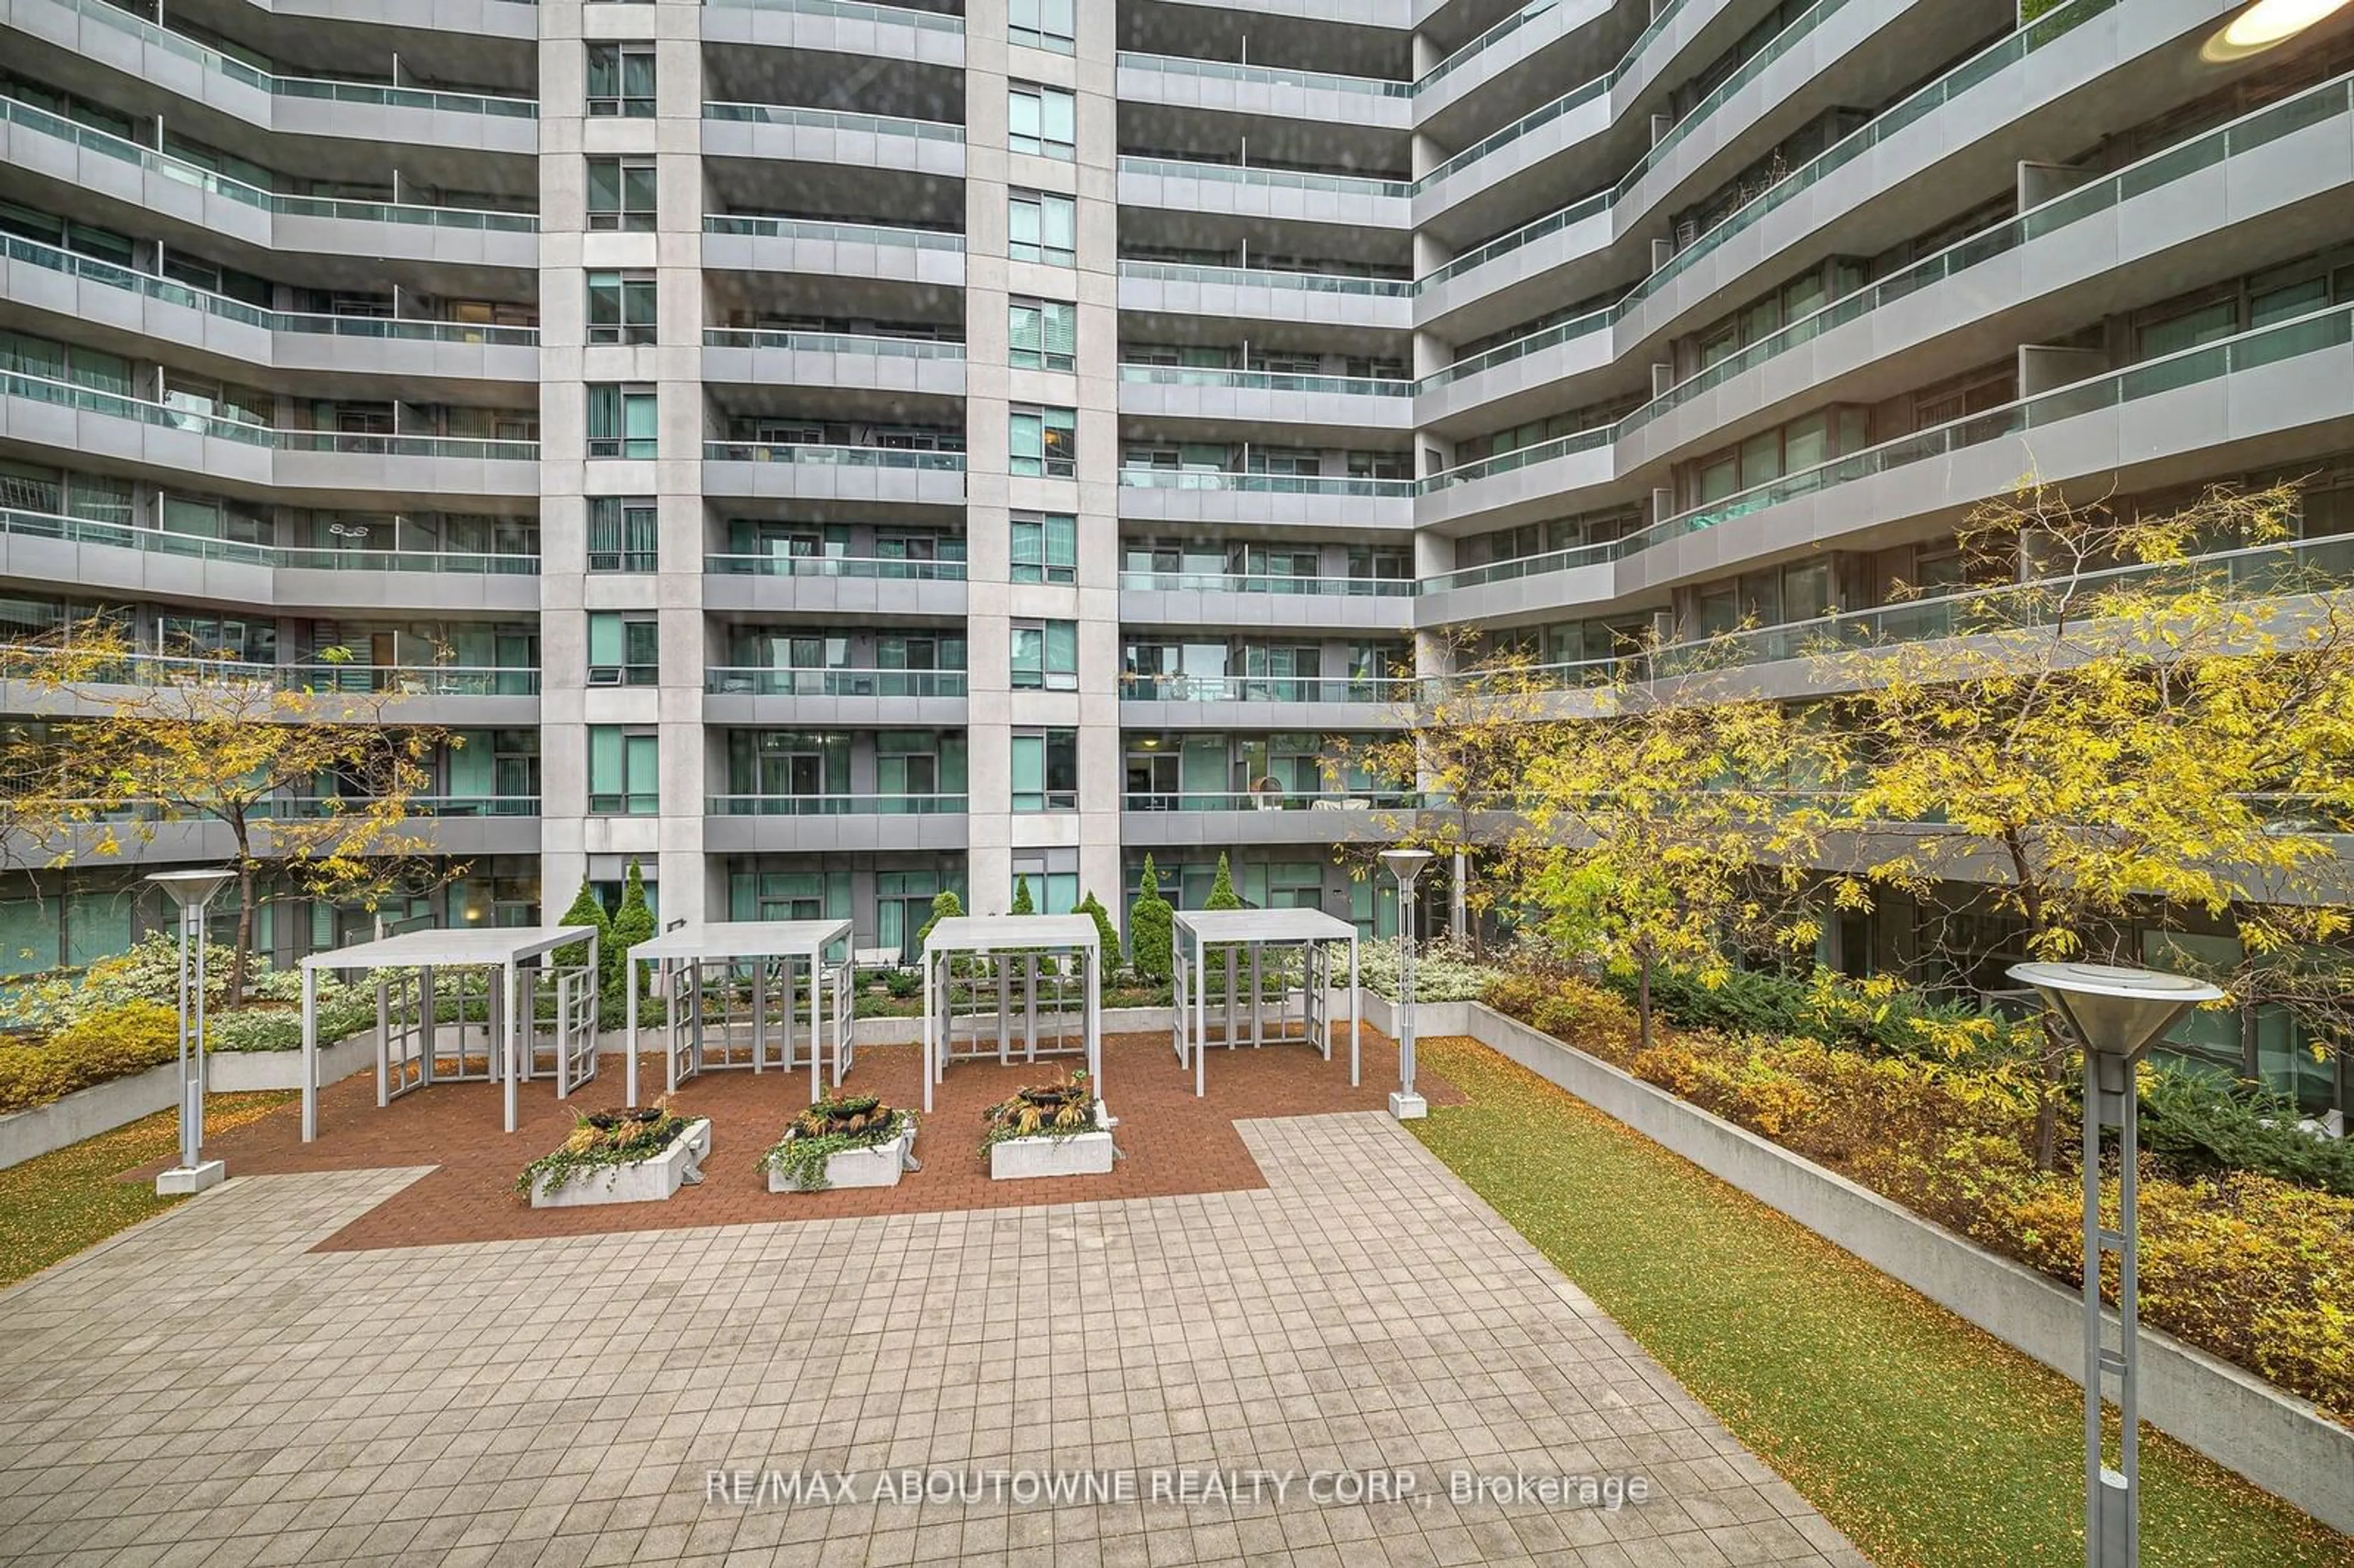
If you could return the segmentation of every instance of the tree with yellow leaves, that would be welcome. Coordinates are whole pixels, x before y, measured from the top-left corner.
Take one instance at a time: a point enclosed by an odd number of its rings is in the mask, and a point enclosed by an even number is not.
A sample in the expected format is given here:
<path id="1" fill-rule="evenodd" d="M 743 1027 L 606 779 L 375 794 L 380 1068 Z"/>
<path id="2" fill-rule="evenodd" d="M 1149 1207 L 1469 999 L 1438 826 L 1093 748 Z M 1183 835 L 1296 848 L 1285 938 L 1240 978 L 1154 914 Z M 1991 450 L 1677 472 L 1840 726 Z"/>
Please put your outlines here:
<path id="1" fill-rule="evenodd" d="M 102 616 L 77 623 L 47 641 L 5 649 L 0 675 L 20 683 L 38 721 L 0 737 L 0 767 L 11 782 L 7 828 L 56 868 L 85 856 L 119 854 L 125 833 L 152 842 L 160 821 L 218 821 L 229 831 L 239 900 L 237 938 L 226 987 L 230 1005 L 241 1000 L 249 968 L 255 912 L 268 885 L 283 885 L 302 896 L 369 906 L 397 888 L 412 891 L 463 871 L 423 860 L 431 844 L 408 827 L 411 800 L 429 789 L 435 747 L 459 743 L 436 726 L 393 722 L 399 692 L 344 690 L 334 667 L 350 662 L 347 652 L 329 650 L 317 671 L 270 670 L 228 660 L 157 661 L 140 657 L 115 620 Z"/>
<path id="2" fill-rule="evenodd" d="M 1829 700 L 1830 773 L 1846 780 L 1825 817 L 1861 845 L 1862 878 L 1931 898 L 1944 880 L 1981 885 L 1991 906 L 2020 922 L 2032 958 L 2139 961 L 2115 947 L 2133 916 L 2172 907 L 2233 922 L 2251 958 L 2240 1001 L 2271 957 L 2333 945 L 2349 931 L 2346 867 L 2317 824 L 2354 815 L 2354 621 L 2341 594 L 2277 570 L 2257 590 L 2192 554 L 2282 540 L 2297 505 L 2294 487 L 2210 490 L 2179 511 L 2149 516 L 2080 502 L 2031 481 L 1972 513 L 1960 534 L 1974 580 L 1991 585 L 1962 595 L 1949 637 L 1824 656 L 1816 672 L 1825 684 L 1848 689 Z M 2047 1033 L 2036 1157 L 2052 1164 L 2064 1044 Z"/>

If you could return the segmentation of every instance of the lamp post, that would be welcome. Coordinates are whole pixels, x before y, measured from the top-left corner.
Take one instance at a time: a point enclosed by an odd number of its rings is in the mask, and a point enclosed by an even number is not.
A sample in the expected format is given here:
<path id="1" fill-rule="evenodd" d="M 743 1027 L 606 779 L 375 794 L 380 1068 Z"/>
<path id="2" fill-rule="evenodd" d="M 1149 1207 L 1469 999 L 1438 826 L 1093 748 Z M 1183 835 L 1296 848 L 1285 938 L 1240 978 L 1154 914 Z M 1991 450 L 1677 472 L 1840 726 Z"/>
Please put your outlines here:
<path id="1" fill-rule="evenodd" d="M 1427 1116 L 1426 1101 L 1415 1089 L 1416 1021 L 1414 884 L 1421 872 L 1434 857 L 1431 851 L 1413 848 L 1394 848 L 1381 852 L 1379 858 L 1396 878 L 1399 893 L 1399 991 L 1396 1020 L 1402 1088 L 1390 1096 L 1389 1106 L 1394 1118 L 1400 1120 L 1416 1119 Z"/>
<path id="2" fill-rule="evenodd" d="M 225 1179 L 225 1162 L 200 1159 L 203 1134 L 206 909 L 213 896 L 234 874 L 225 868 L 152 873 L 146 880 L 164 888 L 178 908 L 179 944 L 177 979 L 178 1054 L 181 1084 L 179 1165 L 158 1174 L 155 1189 L 161 1196 L 199 1192 Z"/>
<path id="3" fill-rule="evenodd" d="M 2136 1342 L 2137 1329 L 2137 1099 L 2135 1067 L 2152 1044 L 2197 1003 L 2221 997 L 2220 990 L 2195 979 L 2151 970 L 2075 962 L 2021 964 L 2009 969 L 2009 978 L 2033 987 L 2062 1018 L 2085 1051 L 2083 1128 L 2084 1406 L 2086 1484 L 2086 1563 L 2089 1568 L 2138 1568 L 2138 1449 Z M 2104 1230 L 2100 1215 L 2100 1169 L 2104 1128 L 2118 1129 L 2121 1163 L 2119 1224 L 2115 1232 Z M 2119 1345 L 2106 1348 L 2101 1298 L 2102 1262 L 2105 1253 L 2118 1257 Z M 2118 1467 L 2111 1470 L 2105 1462 L 2102 1414 L 2105 1376 L 2115 1376 L 2122 1428 Z"/>

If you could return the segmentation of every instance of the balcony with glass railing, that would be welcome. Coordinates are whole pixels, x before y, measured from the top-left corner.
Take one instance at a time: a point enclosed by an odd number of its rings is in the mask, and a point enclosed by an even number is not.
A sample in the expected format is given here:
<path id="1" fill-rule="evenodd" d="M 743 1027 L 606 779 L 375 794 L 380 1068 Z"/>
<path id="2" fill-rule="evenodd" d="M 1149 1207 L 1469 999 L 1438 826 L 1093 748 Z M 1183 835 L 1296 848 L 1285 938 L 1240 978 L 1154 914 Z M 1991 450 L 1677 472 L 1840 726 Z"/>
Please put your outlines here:
<path id="1" fill-rule="evenodd" d="M 87 23 L 105 26 L 138 38 L 144 47 L 184 59 L 209 72 L 274 96 L 518 119 L 536 119 L 536 99 L 505 95 L 407 88 L 390 84 L 276 75 L 149 20 L 107 0 L 51 0 Z"/>
<path id="2" fill-rule="evenodd" d="M 900 557 L 857 557 L 843 556 L 754 554 L 713 554 L 705 557 L 705 573 L 725 576 L 759 577 L 817 580 L 937 581 L 967 581 L 967 563 L 961 560 L 928 560 Z"/>
<path id="3" fill-rule="evenodd" d="M 280 664 L 232 659 L 142 652 L 109 658 L 76 673 L 78 684 L 149 687 L 265 686 L 277 691 L 319 694 L 394 694 L 403 696 L 536 696 L 541 677 L 536 667 L 442 664 L 375 665 L 326 662 Z M 0 648 L 0 678 L 29 672 L 30 664 L 48 658 L 48 649 Z"/>
<path id="4" fill-rule="evenodd" d="M 1151 75 L 1191 78 L 1261 86 L 1275 90 L 1325 90 L 1380 98 L 1410 99 L 1414 93 L 1413 82 L 1196 58 L 1123 51 L 1117 55 L 1117 69 Z"/>
<path id="5" fill-rule="evenodd" d="M 1161 386 L 1217 387 L 1279 393 L 1304 393 L 1339 397 L 1411 397 L 1415 383 L 1401 379 L 1274 372 L 1260 370 L 1122 363 L 1119 367 L 1119 379 L 1125 383 Z"/>
<path id="6" fill-rule="evenodd" d="M 1409 497 L 1416 492 L 1415 480 L 1273 473 L 1199 469 L 1136 467 L 1123 467 L 1118 471 L 1120 487 L 1157 490 L 1234 492 L 1257 493 L 1373 497 Z"/>
<path id="7" fill-rule="evenodd" d="M 1244 289 L 1259 288 L 1386 298 L 1411 298 L 1417 288 L 1412 280 L 1365 276 L 1345 273 L 1317 273 L 1285 270 L 1122 260 L 1117 265 L 1121 279 Z"/>
<path id="8" fill-rule="evenodd" d="M 1457 486 L 1571 455 L 1609 447 L 1615 438 L 1616 425 L 1604 424 L 1458 465 L 1416 481 L 1417 495 L 1436 493 Z"/>
<path id="9" fill-rule="evenodd" d="M 1224 675 L 1122 675 L 1119 696 L 1123 702 L 1404 704 L 1413 701 L 1416 683 L 1413 677 L 1340 677 Z"/>
<path id="10" fill-rule="evenodd" d="M 1117 161 L 1119 175 L 1273 189 L 1294 190 L 1402 199 L 1412 193 L 1410 182 L 1329 172 L 1123 154 Z"/>
<path id="11" fill-rule="evenodd" d="M 541 568 L 538 556 L 515 553 L 314 547 L 271 546 L 72 516 L 0 507 L 0 538 L 24 537 L 143 551 L 158 555 L 285 569 L 394 573 L 537 576 Z"/>
<path id="12" fill-rule="evenodd" d="M 259 425 L 220 416 L 202 414 L 83 385 L 9 372 L 0 375 L 0 395 L 275 450 L 380 456 L 387 455 L 496 461 L 536 462 L 538 442 L 484 438 L 290 429 Z"/>
<path id="13" fill-rule="evenodd" d="M 727 817 L 763 816 L 922 816 L 965 813 L 970 807 L 966 794 L 846 793 L 843 794 L 726 794 L 706 798 L 705 815 Z"/>
<path id="14" fill-rule="evenodd" d="M 705 347 L 765 350 L 952 362 L 963 362 L 967 346 L 960 341 L 875 334 L 860 334 L 811 331 L 737 328 L 706 328 L 704 334 Z"/>
<path id="15" fill-rule="evenodd" d="M 960 124 L 853 111 L 764 103 L 705 101 L 702 115 L 706 122 L 769 125 L 846 132 L 962 145 L 965 140 L 965 128 Z"/>
<path id="16" fill-rule="evenodd" d="M 961 253 L 966 247 L 960 232 L 917 228 L 754 214 L 708 214 L 703 225 L 707 235 L 748 237 Z"/>
<path id="17" fill-rule="evenodd" d="M 964 452 L 845 445 L 726 440 L 705 441 L 704 458 L 709 461 L 770 463 L 832 468 L 848 467 L 962 473 L 966 468 Z"/>
<path id="18" fill-rule="evenodd" d="M 537 795 L 414 795 L 401 798 L 401 808 L 408 816 L 439 819 L 528 818 L 539 816 L 542 805 Z M 369 799 L 305 797 L 269 803 L 264 813 L 269 816 L 318 818 L 357 813 L 373 809 L 378 802 Z"/>
<path id="19" fill-rule="evenodd" d="M 832 667 L 821 668 L 786 668 L 758 666 L 715 667 L 706 671 L 705 692 L 712 694 L 748 696 L 961 698 L 967 695 L 968 678 L 966 671 Z"/>
<path id="20" fill-rule="evenodd" d="M 1418 799 L 1410 793 L 1370 789 L 1297 791 L 1276 789 L 1268 790 L 1143 792 L 1130 790 L 1123 795 L 1123 810 L 1136 812 L 1281 811 L 1367 811 L 1413 809 Z"/>
<path id="21" fill-rule="evenodd" d="M 712 9 L 745 9 L 769 11 L 862 23 L 880 26 L 905 26 L 922 31 L 960 34 L 965 30 L 961 15 L 865 3 L 862 0 L 703 0 Z"/>
<path id="22" fill-rule="evenodd" d="M 1123 592 L 1204 592 L 1355 598 L 1412 598 L 1416 584 L 1409 578 L 1229 572 L 1123 570 L 1119 580 Z"/>
<path id="23" fill-rule="evenodd" d="M 0 97 L 0 122 L 66 142 L 82 151 L 128 164 L 155 176 L 275 216 L 317 217 L 468 230 L 536 233 L 539 220 L 534 213 L 290 195 L 266 190 L 11 98 Z"/>

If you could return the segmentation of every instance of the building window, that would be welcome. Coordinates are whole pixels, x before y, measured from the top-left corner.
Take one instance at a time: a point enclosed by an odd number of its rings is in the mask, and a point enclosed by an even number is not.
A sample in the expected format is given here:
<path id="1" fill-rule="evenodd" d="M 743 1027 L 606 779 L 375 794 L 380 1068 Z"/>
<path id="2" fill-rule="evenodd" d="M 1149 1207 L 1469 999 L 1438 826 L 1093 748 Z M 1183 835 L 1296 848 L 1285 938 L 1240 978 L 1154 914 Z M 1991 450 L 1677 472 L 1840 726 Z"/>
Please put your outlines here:
<path id="1" fill-rule="evenodd" d="M 1015 730 L 1012 736 L 1012 810 L 1025 813 L 1074 810 L 1078 807 L 1078 755 L 1077 730 L 1068 728 Z"/>
<path id="2" fill-rule="evenodd" d="M 655 111 L 655 52 L 652 43 L 591 43 L 587 46 L 587 113 L 591 117 L 652 118 Z"/>
<path id="3" fill-rule="evenodd" d="M 588 501 L 588 569 L 591 572 L 650 572 L 657 569 L 658 509 L 652 497 L 598 496 Z"/>
<path id="4" fill-rule="evenodd" d="M 1025 82 L 1013 82 L 1009 88 L 1009 147 L 1013 151 L 1069 161 L 1075 158 L 1076 127 L 1076 96 L 1071 90 Z"/>
<path id="5" fill-rule="evenodd" d="M 1016 620 L 1012 623 L 1011 685 L 1017 690 L 1076 690 L 1077 683 L 1076 662 L 1076 622 L 1067 620 Z"/>
<path id="6" fill-rule="evenodd" d="M 596 231 L 651 232 L 655 227 L 656 201 L 656 173 L 652 158 L 588 157 L 587 207 L 588 229 Z"/>
<path id="7" fill-rule="evenodd" d="M 1015 514 L 1011 522 L 1011 580 L 1015 583 L 1076 583 L 1076 524 L 1075 516 L 1057 514 Z"/>
<path id="8" fill-rule="evenodd" d="M 588 811 L 597 815 L 652 815 L 659 813 L 657 736 L 654 732 L 613 726 L 588 726 Z"/>
<path id="9" fill-rule="evenodd" d="M 1011 411 L 1011 473 L 1019 476 L 1071 477 L 1075 475 L 1076 409 L 1015 405 Z"/>
<path id="10" fill-rule="evenodd" d="M 1068 371 L 1075 369 L 1076 323 L 1076 304 L 1016 298 L 1010 305 L 1009 364 L 1017 366 Z"/>
<path id="11" fill-rule="evenodd" d="M 652 271 L 591 271 L 587 275 L 588 342 L 593 344 L 652 344 L 656 338 L 656 281 Z"/>
<path id="12" fill-rule="evenodd" d="M 1008 16 L 1009 42 L 1068 54 L 1075 52 L 1076 24 L 1075 19 L 1076 0 L 1011 0 Z"/>
<path id="13" fill-rule="evenodd" d="M 592 459 L 653 459 L 657 454 L 657 396 L 654 388 L 647 385 L 592 384 L 588 387 L 587 421 L 588 434 L 587 455 Z"/>
<path id="14" fill-rule="evenodd" d="M 1076 265 L 1076 202 L 1068 196 L 1016 189 L 1010 193 L 1009 255 L 1012 259 L 1068 266 Z"/>
<path id="15" fill-rule="evenodd" d="M 592 611 L 588 616 L 588 684 L 594 685 L 654 685 L 658 678 L 658 623 L 652 612 Z"/>

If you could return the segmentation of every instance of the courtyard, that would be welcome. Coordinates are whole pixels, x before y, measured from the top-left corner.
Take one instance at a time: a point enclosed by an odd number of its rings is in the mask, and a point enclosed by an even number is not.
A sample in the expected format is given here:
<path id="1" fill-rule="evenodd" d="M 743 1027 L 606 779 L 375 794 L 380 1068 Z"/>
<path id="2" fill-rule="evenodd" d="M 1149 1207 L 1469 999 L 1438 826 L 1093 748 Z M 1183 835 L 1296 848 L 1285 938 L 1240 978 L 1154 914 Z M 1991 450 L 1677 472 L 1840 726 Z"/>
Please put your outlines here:
<path id="1" fill-rule="evenodd" d="M 508 1139 L 484 1086 L 440 1086 L 378 1110 L 363 1077 L 325 1097 L 320 1143 L 302 1147 L 285 1108 L 219 1139 L 231 1181 L 0 1296 L 0 1555 L 21 1563 L 1858 1563 L 1864 1560 L 1506 1222 L 1378 1109 L 1394 1049 L 1369 1035 L 1364 1086 L 1302 1051 L 1235 1051 L 1208 1102 L 1195 1102 L 1159 1039 L 1114 1039 L 1105 1064 L 1128 1157 L 1108 1179 L 991 1185 L 977 1176 L 978 1107 L 1037 1070 L 960 1065 L 916 1147 L 927 1169 L 890 1192 L 757 1198 L 751 1166 L 781 1114 L 780 1090 L 744 1074 L 687 1087 L 681 1103 L 715 1121 L 709 1181 L 663 1205 L 534 1213 L 504 1194 L 515 1169 L 568 1118 L 543 1092 Z M 877 1050 L 858 1075 L 902 1103 L 919 1074 L 912 1050 Z M 1017 1482 L 1063 1476 L 1097 1489 L 1087 1501 L 1022 1496 Z"/>

